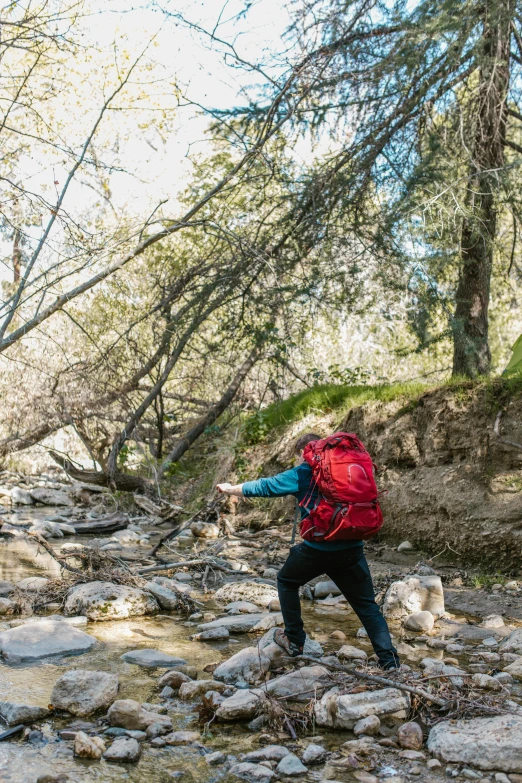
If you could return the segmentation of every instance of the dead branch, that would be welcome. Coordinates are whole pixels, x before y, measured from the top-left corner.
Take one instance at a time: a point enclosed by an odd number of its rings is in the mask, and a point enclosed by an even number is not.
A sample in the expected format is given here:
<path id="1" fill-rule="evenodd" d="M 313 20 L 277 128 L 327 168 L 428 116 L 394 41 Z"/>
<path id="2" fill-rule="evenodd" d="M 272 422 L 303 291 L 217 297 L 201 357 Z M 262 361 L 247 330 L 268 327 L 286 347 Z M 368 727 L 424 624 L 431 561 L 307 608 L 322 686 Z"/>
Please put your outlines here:
<path id="1" fill-rule="evenodd" d="M 503 412 L 502 410 L 499 410 L 498 414 L 497 414 L 494 426 L 494 433 L 497 438 L 499 442 L 517 449 L 522 451 L 522 444 L 506 439 L 501 436 L 500 427 L 500 423 Z"/>
<path id="2" fill-rule="evenodd" d="M 138 574 L 143 574 L 161 571 L 171 570 L 175 568 L 190 566 L 205 565 L 218 570 L 228 573 L 238 574 L 238 572 L 232 569 L 216 563 L 215 561 L 209 558 L 202 558 L 186 561 L 181 561 L 167 564 L 151 566 L 145 568 L 139 569 Z"/>
<path id="3" fill-rule="evenodd" d="M 96 486 L 107 486 L 114 485 L 117 490 L 128 492 L 143 491 L 152 486 L 150 482 L 145 479 L 120 472 L 116 472 L 112 481 L 104 471 L 96 471 L 84 470 L 76 466 L 68 459 L 50 449 L 49 454 L 58 465 L 72 478 L 79 481 L 92 484 Z"/>
<path id="4" fill-rule="evenodd" d="M 40 546 L 44 548 L 47 553 L 65 569 L 80 576 L 84 576 L 83 572 L 70 566 L 66 561 L 66 556 L 58 555 L 41 535 L 35 532 L 29 532 L 28 535 L 36 540 Z"/>

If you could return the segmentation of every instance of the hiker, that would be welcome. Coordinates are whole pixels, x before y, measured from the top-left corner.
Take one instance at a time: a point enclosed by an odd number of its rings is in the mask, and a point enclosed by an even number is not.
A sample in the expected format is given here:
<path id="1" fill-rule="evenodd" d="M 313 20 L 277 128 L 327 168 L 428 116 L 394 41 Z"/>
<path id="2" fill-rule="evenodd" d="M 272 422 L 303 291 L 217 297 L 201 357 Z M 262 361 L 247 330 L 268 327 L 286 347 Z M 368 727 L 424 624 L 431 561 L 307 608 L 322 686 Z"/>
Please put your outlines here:
<path id="1" fill-rule="evenodd" d="M 355 435 L 340 433 L 322 440 L 315 432 L 300 436 L 295 445 L 295 452 L 301 460 L 296 467 L 273 476 L 235 485 L 227 483 L 217 484 L 217 490 L 222 493 L 242 497 L 275 497 L 294 495 L 300 507 L 303 542 L 291 548 L 288 558 L 278 574 L 277 582 L 279 598 L 285 626 L 284 631 L 278 628 L 273 638 L 292 658 L 302 654 L 306 637 L 303 624 L 298 589 L 309 581 L 325 573 L 333 580 L 356 613 L 367 632 L 381 667 L 386 670 L 398 668 L 400 664 L 397 652 L 392 642 L 387 624 L 375 600 L 372 579 L 363 549 L 363 540 L 378 530 L 382 522 L 382 515 L 379 508 L 371 458 Z M 342 485 L 342 477 L 358 495 L 347 495 L 365 502 L 334 503 L 319 493 L 318 483 L 324 491 L 323 482 L 316 469 L 326 459 L 330 466 L 326 469 L 333 492 L 332 477 L 339 476 L 338 487 Z"/>

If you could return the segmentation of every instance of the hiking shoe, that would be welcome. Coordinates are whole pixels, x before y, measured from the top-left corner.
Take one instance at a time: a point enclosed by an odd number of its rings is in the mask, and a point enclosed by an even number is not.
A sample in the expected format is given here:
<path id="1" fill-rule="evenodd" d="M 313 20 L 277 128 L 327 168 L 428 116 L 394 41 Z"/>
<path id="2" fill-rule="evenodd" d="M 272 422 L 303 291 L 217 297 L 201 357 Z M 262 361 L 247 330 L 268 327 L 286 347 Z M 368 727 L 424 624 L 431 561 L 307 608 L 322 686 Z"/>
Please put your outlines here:
<path id="1" fill-rule="evenodd" d="M 303 654 L 303 649 L 304 645 L 299 646 L 294 643 L 290 641 L 283 630 L 279 628 L 275 631 L 273 639 L 275 643 L 279 646 L 291 657 L 297 657 Z"/>

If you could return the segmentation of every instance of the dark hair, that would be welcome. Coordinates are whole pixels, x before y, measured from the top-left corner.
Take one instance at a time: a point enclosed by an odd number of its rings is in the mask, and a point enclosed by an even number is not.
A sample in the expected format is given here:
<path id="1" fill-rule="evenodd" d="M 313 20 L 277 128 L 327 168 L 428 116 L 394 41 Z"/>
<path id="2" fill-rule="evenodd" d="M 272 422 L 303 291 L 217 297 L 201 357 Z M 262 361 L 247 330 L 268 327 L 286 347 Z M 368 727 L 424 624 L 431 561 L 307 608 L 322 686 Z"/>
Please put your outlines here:
<path id="1" fill-rule="evenodd" d="M 322 439 L 321 436 L 314 433 L 307 433 L 300 436 L 297 440 L 295 444 L 295 453 L 297 454 L 301 452 L 305 448 L 308 443 Z"/>

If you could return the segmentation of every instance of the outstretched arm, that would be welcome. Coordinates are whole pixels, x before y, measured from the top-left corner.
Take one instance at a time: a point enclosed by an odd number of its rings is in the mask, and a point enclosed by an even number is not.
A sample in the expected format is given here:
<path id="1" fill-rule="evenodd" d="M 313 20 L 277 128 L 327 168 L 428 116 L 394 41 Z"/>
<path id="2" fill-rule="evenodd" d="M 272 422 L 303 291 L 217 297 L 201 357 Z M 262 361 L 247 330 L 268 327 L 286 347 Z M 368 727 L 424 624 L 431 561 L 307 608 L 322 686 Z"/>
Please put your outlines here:
<path id="1" fill-rule="evenodd" d="M 216 486 L 217 491 L 224 494 L 231 495 L 239 497 L 243 497 L 243 493 L 242 489 L 244 484 L 234 485 L 227 483 L 221 483 Z"/>

